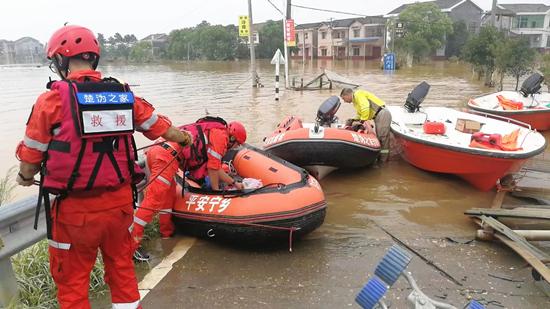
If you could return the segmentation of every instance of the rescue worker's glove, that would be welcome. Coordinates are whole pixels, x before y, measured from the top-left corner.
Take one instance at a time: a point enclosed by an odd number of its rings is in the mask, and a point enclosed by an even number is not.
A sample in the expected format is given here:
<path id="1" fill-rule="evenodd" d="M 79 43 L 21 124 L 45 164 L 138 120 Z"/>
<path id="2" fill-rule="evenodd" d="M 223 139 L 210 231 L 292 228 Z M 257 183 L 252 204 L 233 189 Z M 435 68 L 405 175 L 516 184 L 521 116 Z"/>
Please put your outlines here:
<path id="1" fill-rule="evenodd" d="M 183 147 L 190 145 L 193 143 L 193 139 L 190 133 L 186 131 L 181 131 L 182 135 L 181 136 L 181 140 L 177 143 Z"/>

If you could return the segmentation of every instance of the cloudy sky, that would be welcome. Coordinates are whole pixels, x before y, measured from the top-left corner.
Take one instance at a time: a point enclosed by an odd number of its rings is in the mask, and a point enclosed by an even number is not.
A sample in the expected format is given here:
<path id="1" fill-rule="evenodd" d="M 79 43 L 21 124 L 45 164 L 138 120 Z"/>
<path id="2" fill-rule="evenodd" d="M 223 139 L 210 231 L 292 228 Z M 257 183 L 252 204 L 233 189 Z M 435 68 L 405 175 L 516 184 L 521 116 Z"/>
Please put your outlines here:
<path id="1" fill-rule="evenodd" d="M 0 7 L 0 39 L 14 40 L 24 36 L 31 36 L 45 42 L 51 33 L 66 22 L 87 26 L 97 33 L 102 33 L 109 36 L 117 32 L 124 34 L 135 34 L 139 39 L 151 33 L 167 33 L 171 30 L 196 25 L 205 19 L 213 24 L 236 24 L 239 15 L 247 15 L 247 0 L 133 0 L 96 0 L 88 1 L 66 0 L 47 1 L 37 0 L 4 0 Z M 367 15 L 379 15 L 387 13 L 402 4 L 415 1 L 411 0 L 292 0 L 293 4 Z M 316 22 L 336 18 L 353 17 L 348 15 L 312 11 L 294 7 L 292 14 L 297 23 Z M 280 18 L 280 14 L 270 4 L 267 0 L 252 0 L 254 22 Z M 498 3 L 543 3 L 550 4 L 550 0 L 506 0 Z M 492 0 L 473 0 L 477 5 L 486 10 L 490 9 Z M 271 0 L 278 8 L 283 9 L 285 0 Z"/>

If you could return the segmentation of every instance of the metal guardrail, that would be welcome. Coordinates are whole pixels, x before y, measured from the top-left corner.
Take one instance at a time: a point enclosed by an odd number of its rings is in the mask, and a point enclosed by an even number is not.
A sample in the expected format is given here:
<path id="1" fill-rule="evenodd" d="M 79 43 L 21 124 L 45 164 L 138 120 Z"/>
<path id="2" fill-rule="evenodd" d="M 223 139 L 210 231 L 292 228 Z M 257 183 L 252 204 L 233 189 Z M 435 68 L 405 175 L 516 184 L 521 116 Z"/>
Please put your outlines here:
<path id="1" fill-rule="evenodd" d="M 38 226 L 38 230 L 34 230 L 33 225 L 37 200 L 37 196 L 32 196 L 6 205 L 0 206 L 0 308 L 4 308 L 10 304 L 17 294 L 17 285 L 10 258 L 12 256 L 45 238 L 46 232 L 45 218 L 43 208 Z"/>

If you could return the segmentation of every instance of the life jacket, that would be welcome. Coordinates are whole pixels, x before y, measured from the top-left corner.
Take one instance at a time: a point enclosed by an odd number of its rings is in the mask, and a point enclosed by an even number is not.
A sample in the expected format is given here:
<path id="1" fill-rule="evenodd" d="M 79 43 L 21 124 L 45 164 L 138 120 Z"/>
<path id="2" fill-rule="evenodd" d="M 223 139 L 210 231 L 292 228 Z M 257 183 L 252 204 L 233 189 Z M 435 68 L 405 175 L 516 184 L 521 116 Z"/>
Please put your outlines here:
<path id="1" fill-rule="evenodd" d="M 519 128 L 511 133 L 503 136 L 500 134 L 487 134 L 480 132 L 473 133 L 471 138 L 470 147 L 486 149 L 492 149 L 504 151 L 515 151 L 522 150 L 522 148 L 517 146 L 517 140 L 519 133 Z"/>
<path id="2" fill-rule="evenodd" d="M 187 171 L 192 178 L 196 180 L 203 180 L 207 175 L 207 169 L 206 165 L 208 158 L 207 154 L 208 148 L 210 131 L 213 129 L 228 129 L 227 123 L 223 118 L 218 117 L 207 116 L 197 120 L 195 123 L 180 126 L 179 129 L 188 131 L 193 138 L 193 144 L 188 147 L 184 147 L 180 154 L 180 169 Z M 168 151 L 173 151 L 171 147 Z"/>
<path id="3" fill-rule="evenodd" d="M 41 186 L 45 191 L 57 194 L 64 194 L 72 192 L 109 189 L 113 189 L 135 181 L 137 165 L 134 164 L 137 157 L 133 138 L 134 128 L 133 108 L 134 97 L 128 86 L 108 77 L 99 82 L 87 82 L 59 81 L 51 83 L 51 89 L 59 92 L 62 103 L 62 119 L 59 127 L 54 129 L 54 136 L 48 147 L 43 166 L 43 177 Z"/>
<path id="4" fill-rule="evenodd" d="M 523 104 L 524 103 L 505 98 L 501 95 L 497 95 L 497 98 L 499 102 L 499 105 L 505 110 L 522 110 L 523 108 Z"/>

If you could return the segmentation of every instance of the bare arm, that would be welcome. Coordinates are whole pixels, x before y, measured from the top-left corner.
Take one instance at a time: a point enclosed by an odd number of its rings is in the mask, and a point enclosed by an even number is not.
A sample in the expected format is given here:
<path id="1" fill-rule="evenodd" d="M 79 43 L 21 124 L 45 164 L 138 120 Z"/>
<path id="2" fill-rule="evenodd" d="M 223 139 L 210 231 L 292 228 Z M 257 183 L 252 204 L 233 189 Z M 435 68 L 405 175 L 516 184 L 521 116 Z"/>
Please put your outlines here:
<path id="1" fill-rule="evenodd" d="M 208 169 L 208 174 L 210 178 L 210 180 L 211 186 L 213 190 L 219 190 L 220 186 L 220 182 L 224 182 L 228 184 L 234 184 L 237 188 L 238 189 L 242 190 L 242 184 L 238 183 L 222 169 Z"/>
<path id="2" fill-rule="evenodd" d="M 185 146 L 189 145 L 193 142 L 192 137 L 189 133 L 185 131 L 181 131 L 173 126 L 169 127 L 165 134 L 161 136 L 166 140 L 179 143 L 183 146 Z"/>
<path id="3" fill-rule="evenodd" d="M 31 186 L 34 182 L 34 175 L 36 175 L 40 170 L 40 165 L 38 164 L 32 164 L 21 161 L 20 164 L 19 174 L 17 176 L 16 181 L 19 185 L 26 186 Z"/>

